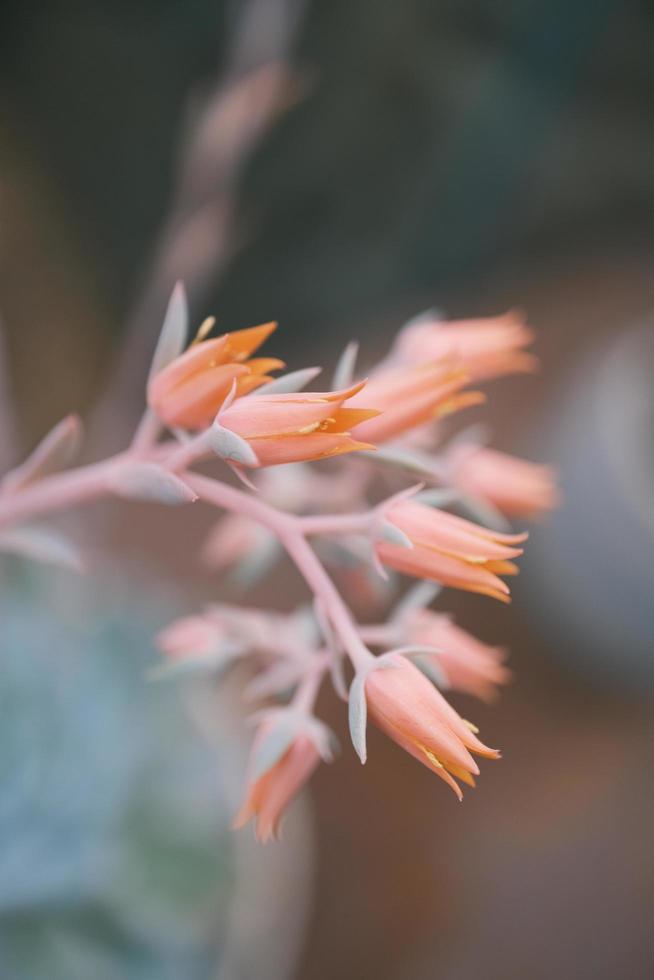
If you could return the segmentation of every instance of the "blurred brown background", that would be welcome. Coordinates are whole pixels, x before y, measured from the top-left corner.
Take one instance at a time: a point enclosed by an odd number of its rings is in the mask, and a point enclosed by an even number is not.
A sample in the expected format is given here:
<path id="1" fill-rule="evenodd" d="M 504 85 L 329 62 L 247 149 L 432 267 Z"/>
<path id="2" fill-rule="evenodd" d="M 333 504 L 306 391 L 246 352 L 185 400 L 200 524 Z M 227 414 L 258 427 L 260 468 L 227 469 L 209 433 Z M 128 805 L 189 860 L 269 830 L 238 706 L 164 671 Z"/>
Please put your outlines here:
<path id="1" fill-rule="evenodd" d="M 538 333 L 541 376 L 492 385 L 488 406 L 498 446 L 559 465 L 565 498 L 563 509 L 534 531 L 510 610 L 484 599 L 447 594 L 438 603 L 485 640 L 510 646 L 516 681 L 493 708 L 455 701 L 505 753 L 501 764 L 485 766 L 479 788 L 459 806 L 427 773 L 372 731 L 369 762 L 363 771 L 348 746 L 341 706 L 325 694 L 324 713 L 343 738 L 343 757 L 313 780 L 315 881 L 294 976 L 300 980 L 340 977 L 382 980 L 645 979 L 652 975 L 654 887 L 652 760 L 654 477 L 652 370 L 654 366 L 654 12 L 648 3 L 372 1 L 258 5 L 262 27 L 234 66 L 234 39 L 247 4 L 221 2 L 15 1 L 0 11 L 0 305 L 22 442 L 30 446 L 54 418 L 74 409 L 92 415 L 99 448 L 108 425 L 97 408 L 130 331 L 154 337 L 176 269 L 173 261 L 154 276 L 190 134 L 225 71 L 244 72 L 281 55 L 295 67 L 296 91 L 244 158 L 230 192 L 229 248 L 217 252 L 189 293 L 195 319 L 214 312 L 225 330 L 279 318 L 279 351 L 293 367 L 331 357 L 354 335 L 372 358 L 408 316 L 433 305 L 456 317 L 524 308 Z M 119 368 L 121 398 L 109 428 L 137 417 L 145 364 L 136 352 L 131 366 Z M 123 526 L 131 561 L 159 535 L 161 517 Z M 185 558 L 182 608 L 191 608 L 217 591 L 215 582 L 200 581 Z M 214 967 L 191 957 L 157 976 L 209 977 Z M 247 598 L 289 607 L 297 597 L 267 583 Z M 0 942 L 11 944 L 17 915 L 9 896 Z M 113 959 L 100 976 L 150 976 Z M 175 537 L 163 577 L 169 589 L 181 541 Z M 34 965 L 7 977 L 45 978 Z M 87 967 L 68 968 L 67 980 L 90 975 Z"/>

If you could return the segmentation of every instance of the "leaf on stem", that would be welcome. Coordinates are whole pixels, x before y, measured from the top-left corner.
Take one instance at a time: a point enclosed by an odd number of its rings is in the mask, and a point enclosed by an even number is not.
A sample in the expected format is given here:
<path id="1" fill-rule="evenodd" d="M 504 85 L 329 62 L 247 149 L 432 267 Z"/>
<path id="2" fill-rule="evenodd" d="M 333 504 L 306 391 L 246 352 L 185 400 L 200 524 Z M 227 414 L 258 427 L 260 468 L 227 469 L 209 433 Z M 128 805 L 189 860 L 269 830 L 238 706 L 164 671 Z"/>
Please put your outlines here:
<path id="1" fill-rule="evenodd" d="M 367 706 L 365 692 L 366 673 L 356 672 L 349 691 L 348 719 L 350 735 L 354 748 L 362 763 L 365 764 L 367 757 L 366 735 L 367 713 Z"/>
<path id="2" fill-rule="evenodd" d="M 72 413 L 59 422 L 45 437 L 22 464 L 5 476 L 2 482 L 2 489 L 6 492 L 15 492 L 53 472 L 62 469 L 71 461 L 78 449 L 81 441 L 82 427 L 80 419 Z"/>
<path id="3" fill-rule="evenodd" d="M 215 421 L 206 434 L 207 445 L 220 457 L 226 461 L 239 465 L 256 466 L 258 462 L 257 456 L 247 441 L 236 433 L 222 426 Z"/>
<path id="4" fill-rule="evenodd" d="M 356 363 L 359 351 L 359 344 L 355 340 L 347 344 L 340 356 L 335 369 L 332 381 L 332 386 L 334 390 L 348 389 L 353 383 Z"/>
<path id="5" fill-rule="evenodd" d="M 189 318 L 187 297 L 184 284 L 179 280 L 174 287 L 167 309 L 162 327 L 152 360 L 149 376 L 149 381 L 182 353 L 187 339 Z"/>
<path id="6" fill-rule="evenodd" d="M 47 527 L 33 526 L 21 526 L 4 530 L 0 535 L 0 551 L 17 555 L 41 562 L 53 564 L 78 572 L 83 571 L 83 561 L 76 547 L 64 536 L 58 532 Z"/>
<path id="7" fill-rule="evenodd" d="M 197 495 L 182 479 L 155 463 L 134 461 L 128 461 L 116 467 L 109 480 L 109 489 L 117 495 L 124 498 L 158 502 L 169 505 L 179 505 L 197 500 Z"/>

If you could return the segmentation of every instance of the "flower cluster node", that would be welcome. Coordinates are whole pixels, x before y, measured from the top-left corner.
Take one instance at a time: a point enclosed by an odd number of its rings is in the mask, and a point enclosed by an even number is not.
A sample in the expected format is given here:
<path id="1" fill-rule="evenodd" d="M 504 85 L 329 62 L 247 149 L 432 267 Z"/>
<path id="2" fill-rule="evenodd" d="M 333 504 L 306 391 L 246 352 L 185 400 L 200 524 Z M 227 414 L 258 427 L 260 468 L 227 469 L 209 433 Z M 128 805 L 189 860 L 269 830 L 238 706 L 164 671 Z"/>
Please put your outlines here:
<path id="1" fill-rule="evenodd" d="M 387 356 L 363 377 L 356 372 L 357 344 L 347 345 L 334 374 L 333 390 L 305 390 L 321 371 L 313 366 L 277 376 L 285 362 L 258 352 L 277 327 L 270 323 L 213 337 L 214 317 L 205 318 L 189 346 L 188 303 L 179 283 L 169 304 L 147 384 L 147 410 L 130 446 L 117 457 L 69 470 L 82 430 L 75 416 L 62 420 L 26 460 L 0 482 L 0 550 L 79 569 L 83 561 L 72 541 L 33 519 L 104 496 L 219 508 L 221 516 L 205 539 L 200 556 L 209 569 L 248 587 L 271 572 L 285 552 L 305 580 L 312 601 L 290 613 L 216 603 L 169 624 L 156 638 L 163 664 L 151 673 L 160 678 L 199 673 L 217 677 L 238 662 L 248 674 L 244 697 L 268 705 L 256 714 L 245 799 L 234 823 L 239 826 L 254 818 L 257 837 L 265 841 L 278 835 L 285 809 L 322 762 L 332 761 L 334 738 L 315 712 L 325 676 L 348 704 L 351 741 L 364 763 L 368 720 L 462 797 L 461 783 L 472 788 L 480 771 L 476 758 L 496 760 L 500 753 L 480 740 L 477 726 L 460 715 L 441 692 L 460 692 L 491 702 L 510 678 L 504 649 L 487 644 L 456 624 L 446 611 L 429 608 L 446 587 L 510 602 L 509 579 L 515 575 L 528 533 L 511 529 L 508 520 L 541 517 L 560 500 L 553 469 L 490 449 L 474 427 L 444 442 L 441 419 L 480 405 L 487 396 L 472 386 L 508 374 L 534 372 L 538 363 L 528 348 L 534 336 L 519 313 L 450 323 L 428 312 L 402 328 Z M 398 574 L 419 580 L 398 601 Z M 222 480 L 221 468 L 239 475 L 246 488 Z M 195 467 L 208 459 L 215 472 L 208 476 Z"/>

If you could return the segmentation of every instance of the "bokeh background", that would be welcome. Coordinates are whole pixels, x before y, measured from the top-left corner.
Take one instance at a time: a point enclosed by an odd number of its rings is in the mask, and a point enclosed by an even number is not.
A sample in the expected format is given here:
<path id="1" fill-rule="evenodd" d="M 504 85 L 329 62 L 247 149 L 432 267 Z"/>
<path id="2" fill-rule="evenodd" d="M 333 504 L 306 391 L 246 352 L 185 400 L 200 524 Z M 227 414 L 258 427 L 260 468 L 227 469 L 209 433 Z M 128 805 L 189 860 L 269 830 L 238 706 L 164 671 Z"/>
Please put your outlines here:
<path id="1" fill-rule="evenodd" d="M 175 277 L 186 277 L 195 319 L 216 312 L 223 330 L 279 319 L 279 351 L 294 367 L 332 357 L 354 335 L 370 357 L 383 352 L 400 323 L 428 307 L 462 317 L 523 307 L 537 330 L 542 373 L 493 385 L 488 406 L 498 446 L 560 467 L 564 507 L 534 531 L 510 610 L 482 598 L 448 595 L 441 601 L 485 640 L 509 644 L 517 679 L 494 708 L 456 700 L 505 754 L 459 807 L 428 774 L 372 731 L 368 766 L 362 771 L 343 736 L 343 757 L 314 778 L 311 797 L 295 807 L 282 845 L 261 850 L 227 828 L 240 791 L 246 740 L 238 707 L 239 678 L 219 690 L 147 684 L 152 633 L 160 624 L 218 594 L 237 598 L 236 588 L 201 575 L 193 558 L 208 522 L 203 514 L 182 522 L 154 509 L 92 507 L 82 527 L 94 571 L 83 579 L 3 560 L 0 722 L 0 976 L 9 980 L 205 980 L 326 980 L 335 976 L 357 980 L 550 980 L 647 980 L 654 955 L 653 732 L 654 644 L 654 9 L 644 2 L 308 0 L 129 0 L 5 0 L 0 9 L 0 310 L 10 391 L 2 390 L 5 465 L 69 410 L 90 418 L 88 456 L 105 452 L 138 418 L 149 351 Z M 301 594 L 286 576 L 251 590 L 247 599 L 290 609 Z M 321 709 L 344 737 L 342 708 L 326 693 Z M 252 77 L 246 97 L 225 111 L 225 94 Z M 241 119 L 252 119 L 252 131 L 233 138 Z M 18 414 L 13 428 L 7 406 L 10 394 Z"/>

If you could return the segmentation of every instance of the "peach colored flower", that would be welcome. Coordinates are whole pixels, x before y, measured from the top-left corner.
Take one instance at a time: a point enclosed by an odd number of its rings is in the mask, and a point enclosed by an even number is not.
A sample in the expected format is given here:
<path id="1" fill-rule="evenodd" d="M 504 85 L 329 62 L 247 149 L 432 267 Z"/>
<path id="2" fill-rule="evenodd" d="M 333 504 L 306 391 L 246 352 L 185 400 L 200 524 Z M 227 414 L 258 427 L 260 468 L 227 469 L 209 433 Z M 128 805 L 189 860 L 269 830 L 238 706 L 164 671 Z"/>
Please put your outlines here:
<path id="1" fill-rule="evenodd" d="M 422 659 L 433 664 L 452 689 L 477 696 L 489 702 L 496 698 L 498 686 L 508 683 L 512 673 L 504 664 L 506 653 L 502 648 L 494 647 L 484 643 L 457 625 L 450 616 L 423 609 L 411 610 L 404 623 L 408 643 L 420 646 L 438 648 L 438 653 L 423 655 Z"/>
<path id="2" fill-rule="evenodd" d="M 351 404 L 356 407 L 361 403 L 378 410 L 378 416 L 357 426 L 354 435 L 377 444 L 385 442 L 428 421 L 444 416 L 465 407 L 485 401 L 482 392 L 461 391 L 470 380 L 467 372 L 443 363 L 430 363 L 382 369 L 373 374 L 366 384 L 365 392 L 353 397 Z"/>
<path id="3" fill-rule="evenodd" d="M 281 819 L 288 805 L 310 778 L 321 760 L 331 761 L 330 731 L 313 716 L 298 712 L 289 707 L 264 712 L 253 743 L 250 761 L 250 777 L 246 798 L 234 821 L 234 828 L 242 828 L 252 817 L 256 818 L 256 837 L 263 842 L 278 837 Z"/>
<path id="4" fill-rule="evenodd" d="M 434 580 L 442 584 L 490 596 L 509 603 L 509 589 L 499 576 L 517 574 L 518 570 L 512 559 L 522 554 L 522 549 L 515 546 L 527 539 L 527 534 L 506 534 L 490 530 L 462 518 L 405 498 L 392 505 L 385 513 L 385 518 L 401 530 L 414 546 L 410 548 L 380 538 L 376 544 L 378 556 L 383 563 L 400 572 L 422 578 Z"/>
<path id="5" fill-rule="evenodd" d="M 445 456 L 445 464 L 452 484 L 464 493 L 490 503 L 507 517 L 535 517 L 557 506 L 559 498 L 554 470 L 550 467 L 534 463 L 484 447 L 473 445 L 457 445 Z"/>
<path id="6" fill-rule="evenodd" d="M 510 373 L 531 373 L 538 369 L 538 359 L 524 349 L 533 342 L 533 332 L 527 326 L 522 315 L 517 312 L 509 312 L 501 316 L 455 321 L 439 320 L 426 315 L 411 322 L 399 333 L 390 357 L 404 363 L 419 363 L 440 358 L 449 358 L 459 362 L 475 381 L 493 378 Z"/>
<path id="7" fill-rule="evenodd" d="M 211 424 L 218 410 L 235 383 L 237 396 L 244 395 L 271 380 L 268 372 L 283 367 L 285 363 L 275 358 L 248 358 L 276 328 L 275 322 L 226 334 L 216 338 L 196 343 L 152 378 L 148 386 L 148 404 L 167 425 L 187 429 L 201 429 Z"/>
<path id="8" fill-rule="evenodd" d="M 366 703 L 371 719 L 383 732 L 447 783 L 460 800 L 463 794 L 454 777 L 471 786 L 475 785 L 474 776 L 480 772 L 470 752 L 492 759 L 499 758 L 499 752 L 484 745 L 476 735 L 477 729 L 461 718 L 429 680 L 405 657 L 399 654 L 387 654 L 380 659 L 383 663 L 370 669 L 363 680 Z"/>
<path id="9" fill-rule="evenodd" d="M 345 390 L 332 392 L 304 392 L 289 394 L 261 394 L 245 399 L 238 399 L 220 414 L 218 421 L 221 428 L 229 430 L 247 442 L 257 457 L 253 465 L 266 466 L 320 459 L 358 450 L 375 448 L 352 437 L 351 431 L 361 423 L 377 414 L 374 410 L 350 407 L 351 398 L 362 389 L 365 381 Z"/>
<path id="10" fill-rule="evenodd" d="M 313 742 L 307 737 L 299 736 L 278 762 L 249 786 L 246 799 L 234 821 L 234 827 L 239 828 L 248 823 L 250 819 L 256 818 L 256 837 L 262 842 L 277 838 L 282 817 L 288 805 L 310 778 L 320 762 L 320 756 Z"/>

